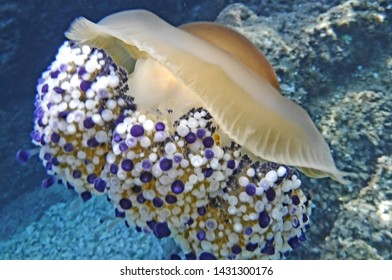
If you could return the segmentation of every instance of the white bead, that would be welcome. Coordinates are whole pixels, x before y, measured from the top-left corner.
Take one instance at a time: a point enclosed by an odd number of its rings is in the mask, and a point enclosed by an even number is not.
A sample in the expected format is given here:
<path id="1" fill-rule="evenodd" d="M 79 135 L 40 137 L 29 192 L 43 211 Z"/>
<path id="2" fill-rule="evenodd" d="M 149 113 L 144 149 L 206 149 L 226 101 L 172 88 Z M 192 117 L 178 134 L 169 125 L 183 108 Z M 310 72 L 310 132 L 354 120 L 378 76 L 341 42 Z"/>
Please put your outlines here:
<path id="1" fill-rule="evenodd" d="M 277 179 L 278 176 L 276 171 L 275 170 L 271 170 L 265 175 L 265 179 L 269 182 L 274 183 Z"/>
<path id="2" fill-rule="evenodd" d="M 95 60 L 90 60 L 86 62 L 85 67 L 86 71 L 89 73 L 93 73 L 97 68 L 97 61 Z"/>
<path id="3" fill-rule="evenodd" d="M 120 81 L 118 77 L 114 75 L 111 75 L 109 78 L 109 82 L 108 82 L 110 87 L 115 88 L 118 86 Z"/>
<path id="4" fill-rule="evenodd" d="M 293 189 L 299 188 L 301 184 L 301 180 L 300 179 L 297 179 L 293 180 L 293 187 L 292 185 Z"/>
<path id="5" fill-rule="evenodd" d="M 96 139 L 98 143 L 106 143 L 108 141 L 108 137 L 106 132 L 104 131 L 98 131 L 95 136 Z"/>
<path id="6" fill-rule="evenodd" d="M 237 233 L 236 233 L 233 232 L 229 234 L 228 237 L 230 243 L 234 244 L 238 242 L 239 238 Z"/>
<path id="7" fill-rule="evenodd" d="M 102 123 L 102 119 L 100 115 L 101 114 L 96 114 L 92 115 L 92 120 L 93 120 L 95 124 L 100 124 Z"/>
<path id="8" fill-rule="evenodd" d="M 86 97 L 89 98 L 93 98 L 95 95 L 95 93 L 91 88 L 87 90 L 86 93 Z"/>
<path id="9" fill-rule="evenodd" d="M 289 180 L 287 180 L 283 182 L 282 189 L 283 192 L 289 192 L 292 188 L 292 182 Z"/>
<path id="10" fill-rule="evenodd" d="M 113 112 L 111 110 L 105 109 L 101 112 L 102 119 L 107 122 L 112 120 L 113 118 Z"/>
<path id="11" fill-rule="evenodd" d="M 82 52 L 87 55 L 90 54 L 91 50 L 91 48 L 89 46 L 85 45 L 83 45 L 82 48 Z"/>
<path id="12" fill-rule="evenodd" d="M 229 206 L 228 209 L 228 213 L 231 215 L 235 215 L 237 212 L 237 208 L 234 206 Z"/>
<path id="13" fill-rule="evenodd" d="M 209 190 L 210 192 L 214 192 L 218 191 L 219 187 L 219 182 L 215 180 L 212 180 L 210 183 Z"/>
<path id="14" fill-rule="evenodd" d="M 148 119 L 149 120 L 145 120 L 142 125 L 143 125 L 144 130 L 147 132 L 149 132 L 153 130 L 154 129 L 154 125 L 153 121 Z"/>
<path id="15" fill-rule="evenodd" d="M 248 202 L 250 197 L 249 196 L 246 192 L 241 192 L 239 195 L 239 200 L 242 202 Z"/>
<path id="16" fill-rule="evenodd" d="M 165 152 L 169 155 L 174 154 L 176 151 L 176 145 L 174 143 L 170 142 L 166 144 L 164 148 Z"/>
<path id="17" fill-rule="evenodd" d="M 154 142 L 160 142 L 164 141 L 166 136 L 165 133 L 166 132 L 160 131 L 159 131 L 155 133 L 154 136 Z"/>
<path id="18" fill-rule="evenodd" d="M 199 167 L 203 164 L 203 160 L 201 156 L 199 155 L 195 155 L 197 156 L 193 156 L 191 159 L 191 164 L 195 167 Z"/>
<path id="19" fill-rule="evenodd" d="M 277 174 L 280 178 L 281 177 L 285 175 L 287 170 L 286 169 L 284 166 L 280 166 L 277 171 Z"/>
<path id="20" fill-rule="evenodd" d="M 146 148 L 150 146 L 151 145 L 151 141 L 150 138 L 146 137 L 148 136 L 144 136 L 140 139 L 140 143 L 141 147 Z"/>
<path id="21" fill-rule="evenodd" d="M 107 101 L 106 105 L 108 108 L 108 109 L 112 110 L 116 108 L 116 101 L 115 101 L 111 99 Z"/>
<path id="22" fill-rule="evenodd" d="M 116 158 L 114 154 L 110 152 L 106 155 L 106 157 L 107 163 L 110 164 L 111 164 L 115 162 L 115 158 Z"/>
<path id="23" fill-rule="evenodd" d="M 152 152 L 149 156 L 149 158 L 151 162 L 155 162 L 157 159 L 157 154 L 153 153 Z"/>
<path id="24" fill-rule="evenodd" d="M 249 179 L 247 177 L 241 176 L 238 180 L 238 182 L 241 187 L 245 187 L 249 182 Z"/>
<path id="25" fill-rule="evenodd" d="M 196 175 L 194 174 L 193 174 L 189 176 L 189 182 L 194 185 L 195 184 L 196 184 L 198 180 Z"/>
<path id="26" fill-rule="evenodd" d="M 234 206 L 238 203 L 238 199 L 237 197 L 232 195 L 232 197 L 231 195 L 228 199 L 228 202 L 229 204 Z"/>
<path id="27" fill-rule="evenodd" d="M 256 212 L 259 213 L 263 211 L 264 209 L 264 205 L 262 201 L 257 201 L 255 207 Z"/>
<path id="28" fill-rule="evenodd" d="M 214 158 L 210 161 L 210 165 L 212 169 L 217 169 L 219 166 L 219 161 L 215 158 Z"/>
<path id="29" fill-rule="evenodd" d="M 116 128 L 116 132 L 119 134 L 123 134 L 125 133 L 127 128 L 126 124 L 122 123 L 121 123 L 117 125 Z"/>
<path id="30" fill-rule="evenodd" d="M 177 134 L 178 132 L 179 136 L 184 137 L 189 133 L 189 128 L 187 126 L 183 125 L 179 125 L 177 128 Z"/>
<path id="31" fill-rule="evenodd" d="M 241 233 L 243 229 L 243 227 L 241 223 L 235 223 L 233 227 L 234 231 L 237 233 Z"/>
<path id="32" fill-rule="evenodd" d="M 82 151 L 78 151 L 77 153 L 77 157 L 82 160 L 84 160 L 86 158 L 86 154 Z"/>
<path id="33" fill-rule="evenodd" d="M 69 135 L 73 135 L 76 131 L 76 129 L 75 125 L 71 124 L 70 123 L 67 127 L 67 132 Z"/>
<path id="34" fill-rule="evenodd" d="M 253 168 L 249 168 L 246 173 L 248 177 L 254 177 L 255 175 L 255 170 Z"/>

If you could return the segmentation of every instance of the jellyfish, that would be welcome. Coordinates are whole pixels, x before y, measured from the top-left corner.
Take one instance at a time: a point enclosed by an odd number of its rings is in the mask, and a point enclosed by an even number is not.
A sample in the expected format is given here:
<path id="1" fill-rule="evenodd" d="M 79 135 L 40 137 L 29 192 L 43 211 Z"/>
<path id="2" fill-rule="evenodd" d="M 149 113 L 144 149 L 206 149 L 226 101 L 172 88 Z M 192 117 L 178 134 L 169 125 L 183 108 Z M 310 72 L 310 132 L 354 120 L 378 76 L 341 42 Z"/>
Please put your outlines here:
<path id="1" fill-rule="evenodd" d="M 105 195 L 113 205 L 117 218 L 126 220 L 128 225 L 155 235 L 158 239 L 173 237 L 188 259 L 269 259 L 282 258 L 306 240 L 305 233 L 310 224 L 311 200 L 301 189 L 301 181 L 296 168 L 313 177 L 327 176 L 344 183 L 343 173 L 336 168 L 326 143 L 305 111 L 297 105 L 280 94 L 278 80 L 269 62 L 245 37 L 226 27 L 211 23 L 192 23 L 175 28 L 148 11 L 132 10 L 110 15 L 96 24 L 79 17 L 71 26 L 66 35 L 69 40 L 60 47 L 55 59 L 38 81 L 34 118 L 33 143 L 39 147 L 38 153 L 50 177 L 43 182 L 43 187 L 50 187 L 57 179 L 79 193 L 84 202 L 94 195 Z M 25 162 L 31 155 L 22 151 L 17 153 L 20 161 Z"/>

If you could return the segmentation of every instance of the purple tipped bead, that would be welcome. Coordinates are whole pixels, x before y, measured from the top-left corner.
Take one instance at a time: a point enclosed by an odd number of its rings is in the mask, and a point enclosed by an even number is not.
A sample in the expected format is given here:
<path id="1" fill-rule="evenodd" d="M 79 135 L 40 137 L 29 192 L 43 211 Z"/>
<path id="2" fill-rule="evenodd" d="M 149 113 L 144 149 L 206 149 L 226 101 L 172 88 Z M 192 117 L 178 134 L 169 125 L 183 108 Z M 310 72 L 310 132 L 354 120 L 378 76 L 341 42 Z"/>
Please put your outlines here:
<path id="1" fill-rule="evenodd" d="M 254 196 L 256 193 L 256 186 L 253 184 L 252 183 L 248 184 L 245 188 L 245 192 L 250 196 Z"/>
<path id="2" fill-rule="evenodd" d="M 171 234 L 171 232 L 169 228 L 167 223 L 165 222 L 161 223 L 157 223 L 154 228 L 154 235 L 159 239 L 166 238 L 164 237 L 169 237 Z"/>
<path id="3" fill-rule="evenodd" d="M 131 171 L 133 169 L 134 165 L 133 161 L 129 159 L 126 159 L 121 162 L 121 166 L 124 171 Z"/>
<path id="4" fill-rule="evenodd" d="M 99 192 L 104 192 L 107 184 L 106 181 L 103 180 L 99 178 L 96 178 L 94 181 L 94 188 Z"/>
<path id="5" fill-rule="evenodd" d="M 132 203 L 129 199 L 125 198 L 121 198 L 123 199 L 120 199 L 119 204 L 121 208 L 125 210 L 130 210 L 128 209 L 132 208 Z"/>
<path id="6" fill-rule="evenodd" d="M 173 159 L 175 163 L 181 163 L 181 162 L 183 158 L 180 154 L 177 154 L 173 156 Z"/>
<path id="7" fill-rule="evenodd" d="M 197 210 L 197 211 L 200 216 L 204 216 L 205 215 L 207 210 L 205 206 L 200 206 L 202 207 L 198 207 Z"/>
<path id="8" fill-rule="evenodd" d="M 88 147 L 93 148 L 97 147 L 98 145 L 99 147 L 99 144 L 95 137 L 93 137 L 89 139 L 88 138 L 87 143 Z"/>
<path id="9" fill-rule="evenodd" d="M 264 210 L 259 214 L 258 223 L 259 221 L 259 226 L 262 228 L 267 228 L 270 223 L 271 219 L 268 213 Z"/>
<path id="10" fill-rule="evenodd" d="M 92 173 L 93 174 L 89 174 L 86 179 L 87 179 L 87 182 L 91 184 L 93 184 L 96 178 L 97 178 L 96 174 Z"/>
<path id="11" fill-rule="evenodd" d="M 147 221 L 146 223 L 151 230 L 155 230 L 154 229 L 157 223 L 155 220 L 150 220 L 152 221 Z"/>
<path id="12" fill-rule="evenodd" d="M 61 94 L 62 94 L 66 91 L 60 87 L 54 87 L 53 89 L 56 93 Z"/>
<path id="13" fill-rule="evenodd" d="M 53 143 L 57 143 L 59 142 L 61 137 L 60 136 L 58 133 L 54 132 L 51 134 L 51 140 Z"/>
<path id="14" fill-rule="evenodd" d="M 242 252 L 242 248 L 237 244 L 233 246 L 231 250 L 233 254 L 240 254 Z"/>
<path id="15" fill-rule="evenodd" d="M 68 153 L 72 152 L 74 149 L 74 147 L 72 143 L 67 143 L 63 146 L 63 150 Z"/>
<path id="16" fill-rule="evenodd" d="M 58 118 L 66 119 L 70 112 L 71 111 L 63 111 L 58 113 Z"/>
<path id="17" fill-rule="evenodd" d="M 54 71 L 50 73 L 50 77 L 53 79 L 56 79 L 58 76 L 60 72 L 61 71 L 57 70 L 55 71 Z"/>
<path id="18" fill-rule="evenodd" d="M 161 198 L 157 197 L 155 197 L 152 202 L 153 202 L 154 207 L 158 208 L 162 207 L 164 202 L 163 202 Z"/>
<path id="19" fill-rule="evenodd" d="M 81 66 L 78 71 L 78 75 L 81 76 L 82 76 L 87 73 L 87 72 L 84 66 Z"/>
<path id="20" fill-rule="evenodd" d="M 297 195 L 293 195 L 292 198 L 291 198 L 294 205 L 299 205 L 300 201 L 299 197 Z"/>
<path id="21" fill-rule="evenodd" d="M 293 217 L 291 223 L 292 221 L 292 224 L 294 228 L 298 228 L 299 224 L 299 221 L 297 217 Z"/>
<path id="22" fill-rule="evenodd" d="M 113 136 L 113 140 L 117 143 L 119 143 L 121 140 L 121 136 L 117 133 L 116 132 Z"/>
<path id="23" fill-rule="evenodd" d="M 140 176 L 140 181 L 144 182 L 142 183 L 147 183 L 151 181 L 153 176 L 152 175 L 150 172 L 143 172 Z"/>
<path id="24" fill-rule="evenodd" d="M 146 202 L 146 198 L 144 197 L 142 193 L 139 193 L 136 200 L 137 200 L 138 203 L 142 204 Z"/>
<path id="25" fill-rule="evenodd" d="M 198 138 L 203 138 L 206 134 L 206 133 L 205 129 L 201 128 L 199 129 L 198 129 L 196 134 Z"/>
<path id="26" fill-rule="evenodd" d="M 17 151 L 16 156 L 17 161 L 22 164 L 26 163 L 30 158 L 31 156 L 31 154 L 27 151 L 21 149 Z"/>
<path id="27" fill-rule="evenodd" d="M 269 201 L 273 201 L 275 199 L 276 195 L 276 194 L 273 188 L 269 188 L 266 192 L 266 196 L 268 200 Z"/>
<path id="28" fill-rule="evenodd" d="M 41 185 L 42 187 L 42 188 L 46 189 L 52 186 L 55 182 L 55 178 L 54 177 L 50 177 L 48 178 L 43 180 Z"/>
<path id="29" fill-rule="evenodd" d="M 230 160 L 228 161 L 227 162 L 227 168 L 231 169 L 235 169 L 236 164 L 234 160 Z"/>
<path id="30" fill-rule="evenodd" d="M 53 157 L 51 160 L 51 164 L 52 162 L 53 166 L 57 166 L 61 164 L 60 163 L 58 159 L 56 158 L 58 157 Z"/>
<path id="31" fill-rule="evenodd" d="M 198 240 L 203 241 L 205 239 L 206 235 L 205 231 L 204 230 L 200 230 L 196 235 L 196 236 Z"/>
<path id="32" fill-rule="evenodd" d="M 110 166 L 110 170 L 111 174 L 117 174 L 118 170 L 118 166 L 116 164 L 112 163 Z"/>
<path id="33" fill-rule="evenodd" d="M 49 89 L 49 88 L 48 84 L 44 84 L 41 89 L 42 94 L 43 93 L 47 93 Z"/>
<path id="34" fill-rule="evenodd" d="M 215 260 L 217 259 L 216 256 L 209 252 L 202 252 L 199 257 L 200 260 Z"/>
<path id="35" fill-rule="evenodd" d="M 84 202 L 85 202 L 92 198 L 92 194 L 88 191 L 84 191 L 86 192 L 82 192 L 80 195 L 83 201 Z"/>
<path id="36" fill-rule="evenodd" d="M 189 144 L 190 144 L 194 143 L 197 139 L 197 137 L 195 133 L 191 132 L 189 132 L 185 137 L 185 141 Z"/>
<path id="37" fill-rule="evenodd" d="M 165 127 L 165 124 L 161 122 L 157 122 L 155 126 L 155 130 L 158 131 L 164 131 Z"/>
<path id="38" fill-rule="evenodd" d="M 161 160 L 159 164 L 161 170 L 163 171 L 167 171 L 171 169 L 172 167 L 172 160 L 165 158 L 161 159 Z"/>
<path id="39" fill-rule="evenodd" d="M 90 129 L 90 128 L 94 127 L 95 124 L 91 117 L 88 117 L 84 119 L 83 124 L 86 129 Z"/>
<path id="40" fill-rule="evenodd" d="M 254 232 L 253 231 L 252 227 L 249 226 L 244 229 L 244 234 L 246 235 L 250 235 Z"/>
<path id="41" fill-rule="evenodd" d="M 82 177 L 82 172 L 79 170 L 74 170 L 72 174 L 73 178 L 78 179 Z"/>
<path id="42" fill-rule="evenodd" d="M 46 170 L 49 170 L 47 171 L 52 170 L 53 165 L 52 164 L 51 162 L 47 162 L 45 166 Z"/>
<path id="43" fill-rule="evenodd" d="M 258 246 L 258 243 L 248 243 L 246 246 L 246 250 L 252 252 L 256 250 Z"/>
<path id="44" fill-rule="evenodd" d="M 211 168 L 206 168 L 203 173 L 204 173 L 204 177 L 207 178 L 209 178 L 214 172 L 215 171 Z"/>
<path id="45" fill-rule="evenodd" d="M 288 243 L 292 249 L 295 249 L 299 247 L 300 246 L 300 242 L 297 236 L 293 236 L 295 237 L 291 237 L 288 241 Z"/>
<path id="46" fill-rule="evenodd" d="M 119 145 L 119 147 L 120 151 L 124 152 L 125 151 L 129 148 L 128 147 L 126 143 L 125 142 L 121 142 Z"/>
<path id="47" fill-rule="evenodd" d="M 50 153 L 45 153 L 44 156 L 44 160 L 49 161 L 51 160 L 52 156 Z"/>
<path id="48" fill-rule="evenodd" d="M 85 92 L 89 89 L 90 89 L 90 88 L 92 84 L 92 82 L 83 80 L 80 84 L 80 89 Z"/>
<path id="49" fill-rule="evenodd" d="M 205 157 L 208 159 L 212 159 L 214 156 L 214 152 L 210 149 L 206 149 L 204 153 Z"/>
<path id="50" fill-rule="evenodd" d="M 184 190 L 184 183 L 180 180 L 175 180 L 171 185 L 171 189 L 173 193 L 177 194 L 181 194 Z"/>
<path id="51" fill-rule="evenodd" d="M 121 218 L 125 218 L 125 212 L 121 211 L 116 208 L 115 211 L 115 217 Z"/>
<path id="52" fill-rule="evenodd" d="M 178 201 L 177 200 L 176 196 L 172 195 L 166 195 L 165 199 L 166 203 L 170 204 L 174 204 Z"/>
<path id="53" fill-rule="evenodd" d="M 152 166 L 152 164 L 151 160 L 147 159 L 143 159 L 142 163 L 141 164 L 143 169 L 146 170 L 151 170 Z"/>
<path id="54" fill-rule="evenodd" d="M 214 141 L 212 137 L 207 137 L 203 139 L 203 144 L 206 148 L 210 148 L 214 145 Z"/>
<path id="55" fill-rule="evenodd" d="M 133 125 L 130 131 L 131 135 L 134 137 L 139 137 L 143 135 L 144 134 L 144 130 L 143 126 L 139 125 L 135 124 L 137 125 Z"/>

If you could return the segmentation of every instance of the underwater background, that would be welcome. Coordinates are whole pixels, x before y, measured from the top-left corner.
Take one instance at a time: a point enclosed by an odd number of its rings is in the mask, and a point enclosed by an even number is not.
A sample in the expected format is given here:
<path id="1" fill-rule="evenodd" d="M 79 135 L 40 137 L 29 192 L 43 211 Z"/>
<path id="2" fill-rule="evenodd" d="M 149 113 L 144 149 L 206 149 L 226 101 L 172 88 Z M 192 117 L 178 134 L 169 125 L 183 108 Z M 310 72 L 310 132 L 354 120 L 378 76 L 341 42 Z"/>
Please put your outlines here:
<path id="1" fill-rule="evenodd" d="M 159 240 L 151 234 L 138 233 L 113 219 L 113 209 L 105 199 L 96 197 L 85 203 L 73 192 L 60 185 L 43 190 L 40 182 L 47 177 L 38 156 L 23 166 L 14 159 L 18 148 L 28 149 L 32 147 L 30 134 L 33 129 L 33 114 L 37 80 L 54 58 L 58 48 L 65 39 L 64 33 L 76 17 L 83 16 L 95 22 L 116 11 L 138 8 L 148 9 L 174 25 L 200 20 L 217 21 L 235 29 L 245 35 L 268 57 L 280 80 L 283 94 L 305 108 L 331 147 L 338 168 L 351 173 L 351 183 L 343 186 L 329 179 L 310 179 L 301 174 L 303 188 L 312 195 L 313 205 L 310 228 L 305 242 L 288 257 L 292 259 L 392 259 L 392 81 L 392 1 L 335 0 L 307 1 L 303 0 L 281 1 L 266 0 L 254 1 L 203 0 L 173 1 L 34 1 L 0 1 L 0 99 L 0 130 L 1 134 L 0 177 L 0 259 L 166 259 L 179 250 L 170 238 Z"/>

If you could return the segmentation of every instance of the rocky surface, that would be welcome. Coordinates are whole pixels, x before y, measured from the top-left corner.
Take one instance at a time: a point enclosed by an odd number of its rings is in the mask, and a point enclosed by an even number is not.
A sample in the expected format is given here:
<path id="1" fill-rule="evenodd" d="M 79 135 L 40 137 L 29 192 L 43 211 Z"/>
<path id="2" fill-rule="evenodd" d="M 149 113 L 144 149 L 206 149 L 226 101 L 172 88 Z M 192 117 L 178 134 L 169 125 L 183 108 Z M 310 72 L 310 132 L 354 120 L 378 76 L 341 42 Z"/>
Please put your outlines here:
<path id="1" fill-rule="evenodd" d="M 292 254 L 291 258 L 302 259 L 391 259 L 392 197 L 391 168 L 391 123 L 392 101 L 390 96 L 392 69 L 392 4 L 388 1 L 343 0 L 310 2 L 302 0 L 288 1 L 263 0 L 259 1 L 241 1 L 247 5 L 235 4 L 227 6 L 217 17 L 217 21 L 232 27 L 250 38 L 267 56 L 276 70 L 281 82 L 282 93 L 300 104 L 308 111 L 330 145 L 339 168 L 351 173 L 351 183 L 344 187 L 328 179 L 316 180 L 302 177 L 303 185 L 316 186 L 306 191 L 312 193 L 314 204 L 312 222 L 307 243 Z M 130 8 L 130 4 L 118 1 L 109 7 L 102 6 L 93 14 L 84 1 L 77 1 L 77 5 L 67 5 L 65 1 L 55 1 L 62 9 L 61 16 L 51 11 L 55 10 L 53 4 L 47 1 L 32 1 L 24 6 L 8 1 L 0 3 L 1 22 L 0 83 L 8 85 L 1 94 L 0 129 L 3 133 L 2 142 L 3 152 L 0 168 L 7 171 L 0 178 L 0 211 L 3 215 L 2 239 L 14 238 L 0 244 L 2 253 L 22 247 L 17 243 L 25 242 L 34 254 L 47 245 L 22 232 L 33 220 L 38 221 L 27 228 L 33 232 L 49 230 L 44 225 L 52 216 L 58 217 L 57 211 L 69 211 L 64 203 L 50 208 L 55 201 L 70 202 L 74 198 L 59 194 L 62 189 L 53 191 L 44 200 L 45 191 L 32 191 L 44 177 L 44 172 L 38 161 L 21 167 L 13 160 L 18 147 L 28 148 L 36 80 L 53 58 L 57 48 L 64 39 L 63 33 L 75 16 L 83 15 L 95 21 L 115 10 Z M 218 1 L 216 6 L 211 7 L 210 1 L 187 1 L 185 6 L 178 5 L 174 8 L 183 12 L 172 18 L 172 23 L 178 24 L 196 19 L 214 19 L 220 9 L 235 1 Z M 75 210 L 78 215 L 85 215 L 85 224 L 94 219 L 85 208 L 80 207 Z M 1 258 L 29 258 L 21 248 L 18 253 L 14 256 L 2 254 Z M 67 251 L 52 239 L 53 254 Z M 91 238 L 80 232 L 79 239 L 100 242 L 101 239 Z M 27 215 L 35 201 L 34 215 Z M 76 258 L 68 252 L 61 258 Z M 117 239 L 104 238 L 107 245 Z M 102 230 L 109 225 L 104 223 L 97 228 Z M 130 254 L 124 254 L 118 258 L 128 258 Z M 66 233 L 73 235 L 73 231 L 69 229 Z M 96 254 L 91 244 L 92 248 L 89 253 Z M 32 30 L 33 23 L 39 27 Z M 14 229 L 21 224 L 19 232 Z M 72 213 L 70 219 L 77 217 Z"/>
<path id="2" fill-rule="evenodd" d="M 172 239 L 159 240 L 152 234 L 141 233 L 125 227 L 122 219 L 115 220 L 110 213 L 114 212 L 110 204 L 104 199 L 96 197 L 87 203 L 83 203 L 78 197 L 65 202 L 61 202 L 49 207 L 45 214 L 38 220 L 25 227 L 24 231 L 14 235 L 12 239 L 0 243 L 0 259 L 43 259 L 47 260 L 54 259 L 68 260 L 81 259 L 169 259 L 171 253 L 176 253 L 178 249 Z"/>
<path id="3" fill-rule="evenodd" d="M 281 81 L 282 93 L 302 105 L 307 110 L 322 132 L 333 151 L 338 167 L 350 173 L 351 183 L 345 187 L 329 180 L 302 179 L 306 182 L 318 187 L 309 190 L 313 195 L 314 208 L 312 218 L 314 226 L 310 231 L 308 244 L 293 254 L 292 258 L 308 259 L 327 258 L 356 259 L 390 259 L 391 244 L 390 239 L 392 222 L 390 218 L 391 184 L 387 179 L 390 175 L 391 163 L 385 155 L 391 155 L 391 123 L 392 101 L 389 93 L 391 88 L 391 18 L 392 6 L 386 1 L 338 1 L 336 6 L 331 7 L 320 13 L 315 13 L 314 9 L 320 11 L 327 5 L 313 5 L 313 12 L 302 12 L 306 17 L 293 10 L 281 12 L 271 8 L 271 14 L 266 12 L 259 15 L 246 6 L 239 4 L 231 5 L 224 9 L 218 17 L 218 21 L 234 28 L 248 37 L 265 53 L 274 67 Z M 309 5 L 304 3 L 303 10 L 309 9 Z M 377 191 L 378 196 L 371 195 Z"/>

